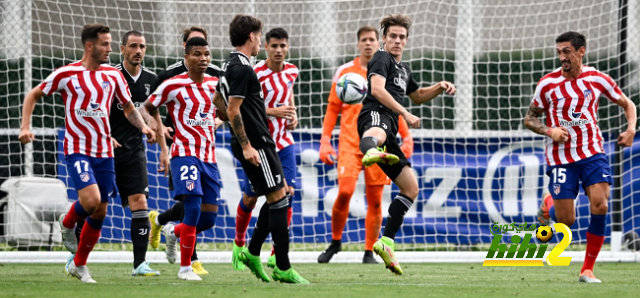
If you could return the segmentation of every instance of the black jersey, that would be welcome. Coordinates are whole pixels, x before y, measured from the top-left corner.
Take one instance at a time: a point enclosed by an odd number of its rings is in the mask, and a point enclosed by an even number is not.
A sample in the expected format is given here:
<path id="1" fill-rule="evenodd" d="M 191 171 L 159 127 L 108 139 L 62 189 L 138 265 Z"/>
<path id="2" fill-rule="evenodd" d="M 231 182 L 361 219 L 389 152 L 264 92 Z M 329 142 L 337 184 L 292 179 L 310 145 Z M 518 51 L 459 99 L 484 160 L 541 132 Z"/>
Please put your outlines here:
<path id="1" fill-rule="evenodd" d="M 125 116 L 122 107 L 120 103 L 113 103 L 111 109 L 110 116 L 111 136 L 123 146 L 114 150 L 114 156 L 116 161 L 126 160 L 137 150 L 144 150 L 144 145 L 142 141 L 142 134 L 140 130 L 131 124 Z M 136 80 L 129 74 L 122 63 L 113 66 L 117 69 L 121 71 L 129 87 L 133 104 L 138 109 L 151 93 L 155 91 L 159 84 L 157 75 L 144 67 L 141 67 L 140 74 Z"/>
<path id="2" fill-rule="evenodd" d="M 413 79 L 410 67 L 406 64 L 401 62 L 397 62 L 395 58 L 389 53 L 380 48 L 368 63 L 367 70 L 368 91 L 363 103 L 363 110 L 381 110 L 390 112 L 397 118 L 398 115 L 390 109 L 382 105 L 371 93 L 371 75 L 377 75 L 386 79 L 385 88 L 397 102 L 403 105 L 405 95 L 408 95 L 420 88 L 417 82 Z"/>
<path id="3" fill-rule="evenodd" d="M 268 120 L 265 107 L 262 88 L 258 78 L 252 66 L 248 57 L 241 53 L 237 52 L 232 52 L 229 57 L 222 66 L 222 73 L 217 89 L 221 94 L 227 103 L 230 97 L 244 98 L 240 110 L 240 111 L 246 134 L 253 148 L 261 148 L 268 144 L 275 145 L 268 128 Z M 237 140 L 232 128 L 232 146 Z"/>
<path id="4" fill-rule="evenodd" d="M 159 81 L 160 84 L 169 79 L 173 77 L 184 73 L 188 71 L 188 68 L 186 67 L 184 59 L 169 66 L 163 71 L 158 75 Z M 221 72 L 219 67 L 215 65 L 210 63 L 205 73 L 214 77 L 220 77 Z M 164 120 L 164 126 L 174 129 L 174 125 L 171 117 L 167 116 Z M 172 143 L 172 139 L 167 139 L 168 146 Z"/>

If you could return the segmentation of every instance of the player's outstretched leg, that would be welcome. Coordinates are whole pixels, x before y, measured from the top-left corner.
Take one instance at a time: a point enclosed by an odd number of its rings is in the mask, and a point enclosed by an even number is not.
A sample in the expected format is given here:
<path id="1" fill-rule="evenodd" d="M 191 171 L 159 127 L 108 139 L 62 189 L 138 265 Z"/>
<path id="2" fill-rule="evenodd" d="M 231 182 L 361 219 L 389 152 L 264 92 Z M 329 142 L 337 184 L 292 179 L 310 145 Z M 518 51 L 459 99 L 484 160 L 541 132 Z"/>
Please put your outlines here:
<path id="1" fill-rule="evenodd" d="M 341 177 L 338 181 L 338 195 L 332 209 L 331 225 L 332 237 L 330 245 L 321 253 L 317 259 L 318 263 L 328 263 L 334 255 L 341 251 L 341 240 L 344 228 L 348 219 L 349 209 L 349 202 L 355 190 L 357 178 L 353 177 Z"/>
<path id="2" fill-rule="evenodd" d="M 394 199 L 389 207 L 388 211 L 389 215 L 385 227 L 383 237 L 373 245 L 373 251 L 382 258 L 387 268 L 397 275 L 402 275 L 403 271 L 397 259 L 394 251 L 395 247 L 394 240 L 396 234 L 399 230 L 404 220 L 404 216 L 411 207 L 418 194 L 418 190 L 417 181 L 410 167 L 405 166 L 393 182 L 400 188 L 400 192 Z"/>
<path id="3" fill-rule="evenodd" d="M 360 149 L 364 155 L 362 159 L 362 163 L 366 168 L 374 164 L 379 164 L 392 165 L 396 163 L 400 160 L 397 155 L 386 152 L 385 148 L 378 147 L 379 140 L 375 137 L 371 136 L 364 136 L 360 142 Z"/>

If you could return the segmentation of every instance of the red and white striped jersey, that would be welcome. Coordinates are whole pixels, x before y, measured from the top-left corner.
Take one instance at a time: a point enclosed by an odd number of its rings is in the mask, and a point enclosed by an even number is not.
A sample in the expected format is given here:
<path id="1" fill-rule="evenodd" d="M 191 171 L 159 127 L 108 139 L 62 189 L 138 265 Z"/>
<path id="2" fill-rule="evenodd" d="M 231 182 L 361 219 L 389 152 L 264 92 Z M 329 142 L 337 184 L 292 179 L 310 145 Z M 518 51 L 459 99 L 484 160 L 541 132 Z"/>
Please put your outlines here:
<path id="1" fill-rule="evenodd" d="M 582 65 L 582 75 L 574 80 L 568 80 L 563 77 L 559 68 L 543 77 L 538 83 L 533 100 L 534 105 L 544 108 L 546 113 L 546 125 L 550 127 L 565 127 L 569 133 L 569 140 L 564 144 L 559 144 L 548 137 L 546 148 L 546 160 L 549 165 L 569 164 L 592 156 L 598 153 L 604 153 L 602 134 L 597 124 L 598 120 L 598 98 L 603 94 L 610 100 L 615 103 L 621 98 L 622 92 L 615 82 L 607 75 L 591 67 Z"/>
<path id="2" fill-rule="evenodd" d="M 125 79 L 120 71 L 110 65 L 102 65 L 96 70 L 89 70 L 82 66 L 81 62 L 77 61 L 57 69 L 46 78 L 39 86 L 45 95 L 50 95 L 59 90 L 65 104 L 65 124 L 64 155 L 81 154 L 96 158 L 113 158 L 113 150 L 110 138 L 110 127 L 109 116 L 115 95 L 121 105 L 131 101 L 131 95 Z"/>
<path id="3" fill-rule="evenodd" d="M 218 78 L 207 75 L 202 83 L 197 83 L 190 79 L 187 72 L 164 81 L 148 99 L 156 107 L 166 103 L 168 112 L 172 119 L 175 126 L 175 132 L 171 149 L 171 157 L 181 156 L 195 157 L 205 162 L 215 163 L 215 124 L 216 110 L 212 101 L 218 82 Z"/>
<path id="4" fill-rule="evenodd" d="M 290 63 L 284 62 L 284 67 L 282 71 L 274 72 L 268 68 L 265 59 L 254 66 L 263 91 L 266 108 L 273 108 L 290 105 L 290 99 L 293 93 L 293 85 L 298 75 L 298 68 L 294 65 Z M 269 116 L 268 120 L 269 130 L 276 145 L 276 150 L 279 151 L 294 143 L 294 140 L 290 131 L 285 128 L 288 123 L 287 119 Z"/>

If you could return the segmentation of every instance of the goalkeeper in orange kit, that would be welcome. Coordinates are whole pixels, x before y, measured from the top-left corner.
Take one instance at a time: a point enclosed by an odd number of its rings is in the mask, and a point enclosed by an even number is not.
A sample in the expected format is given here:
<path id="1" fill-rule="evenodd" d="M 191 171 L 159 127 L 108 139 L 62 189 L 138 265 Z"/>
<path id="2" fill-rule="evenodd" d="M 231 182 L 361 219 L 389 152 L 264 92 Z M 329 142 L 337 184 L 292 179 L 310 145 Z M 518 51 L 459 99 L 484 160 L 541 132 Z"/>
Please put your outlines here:
<path id="1" fill-rule="evenodd" d="M 343 75 L 349 73 L 356 73 L 366 78 L 368 62 L 380 46 L 378 39 L 378 31 L 370 26 L 363 26 L 357 32 L 358 41 L 357 45 L 360 56 L 338 68 L 334 77 L 326 114 L 324 119 L 320 150 L 320 159 L 327 165 L 338 163 L 338 178 L 339 192 L 332 211 L 332 240 L 330 245 L 318 258 L 318 263 L 328 263 L 335 254 L 341 251 L 341 243 L 342 235 L 349 213 L 349 202 L 354 192 L 359 174 L 362 169 L 361 161 L 363 156 L 359 148 L 360 139 L 357 128 L 357 119 L 362 107 L 361 103 L 351 105 L 342 103 L 335 91 L 337 81 Z M 365 251 L 362 263 L 377 263 L 373 256 L 373 244 L 378 240 L 382 222 L 381 204 L 384 186 L 391 182 L 377 164 L 364 169 L 365 173 L 367 212 L 365 220 Z M 399 119 L 399 133 L 403 140 L 401 149 L 408 159 L 413 152 L 413 142 L 406 121 Z M 335 125 L 339 114 L 341 114 L 339 145 L 337 159 L 336 153 L 330 142 Z"/>

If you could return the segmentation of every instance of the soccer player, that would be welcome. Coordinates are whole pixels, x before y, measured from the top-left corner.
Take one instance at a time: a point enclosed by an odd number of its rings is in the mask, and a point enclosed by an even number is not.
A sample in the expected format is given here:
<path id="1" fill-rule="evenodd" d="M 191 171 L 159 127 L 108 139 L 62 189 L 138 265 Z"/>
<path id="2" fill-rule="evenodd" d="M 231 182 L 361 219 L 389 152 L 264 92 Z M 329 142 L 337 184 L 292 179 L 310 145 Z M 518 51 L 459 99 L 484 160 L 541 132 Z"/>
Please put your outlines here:
<path id="1" fill-rule="evenodd" d="M 401 62 L 403 51 L 408 39 L 411 22 L 408 16 L 400 14 L 390 14 L 382 19 L 381 24 L 383 47 L 375 53 L 368 65 L 367 76 L 369 89 L 358 118 L 358 133 L 361 138 L 359 147 L 363 155 L 362 164 L 367 167 L 377 163 L 384 172 L 399 188 L 400 192 L 394 199 L 388 209 L 389 214 L 382 238 L 373 245 L 373 251 L 382 258 L 387 268 L 399 275 L 404 274 L 394 252 L 394 238 L 403 223 L 404 216 L 418 195 L 419 188 L 410 163 L 396 141 L 398 130 L 398 116 L 402 115 L 411 127 L 416 128 L 420 126 L 420 118 L 413 115 L 404 108 L 404 96 L 408 95 L 412 102 L 416 104 L 426 103 L 444 91 L 450 94 L 455 94 L 455 87 L 452 83 L 443 81 L 428 87 L 420 88 L 412 76 L 410 66 Z"/>
<path id="2" fill-rule="evenodd" d="M 132 103 L 129 88 L 121 72 L 115 68 L 104 64 L 108 61 L 108 56 L 111 51 L 111 36 L 109 27 L 101 24 L 88 24 L 83 27 L 81 35 L 84 52 L 81 60 L 57 69 L 38 86 L 32 89 L 25 98 L 20 136 L 21 143 L 25 144 L 35 139 L 34 135 L 30 130 L 30 121 L 36 102 L 42 97 L 59 91 L 65 103 L 65 125 L 64 152 L 69 174 L 77 191 L 79 200 L 72 205 L 69 212 L 59 217 L 63 243 L 70 252 L 75 253 L 74 257 L 69 259 L 65 267 L 65 273 L 87 283 L 95 283 L 86 265 L 88 256 L 99 238 L 101 229 L 107 210 L 108 199 L 115 191 L 115 181 L 113 150 L 110 134 L 109 116 L 114 97 L 118 100 L 128 121 L 146 136 L 149 142 L 155 142 L 155 133 L 146 124 Z M 74 228 L 78 220 L 86 218 L 86 225 L 81 232 L 79 244 L 75 236 Z"/>
<path id="3" fill-rule="evenodd" d="M 336 153 L 330 142 L 335 125 L 339 114 L 342 114 L 340 125 L 339 152 L 337 156 L 338 168 L 338 196 L 332 210 L 332 240 L 330 245 L 318 258 L 318 263 L 328 263 L 335 254 L 341 251 L 341 238 L 349 213 L 349 203 L 355 189 L 359 174 L 362 169 L 361 159 L 364 155 L 358 150 L 357 119 L 363 104 L 348 105 L 341 102 L 335 91 L 336 84 L 341 76 L 348 73 L 357 73 L 366 78 L 367 66 L 379 46 L 378 32 L 373 26 L 363 26 L 357 32 L 357 47 L 360 53 L 354 60 L 339 67 L 335 74 L 332 87 L 329 96 L 329 102 L 323 124 L 323 131 L 320 148 L 320 158 L 326 165 L 334 165 L 336 161 Z M 378 263 L 373 256 L 373 245 L 378 239 L 382 222 L 382 213 L 381 204 L 384 187 L 390 180 L 376 164 L 364 169 L 366 186 L 367 212 L 365 220 L 365 252 L 363 258 L 363 263 Z M 403 140 L 401 149 L 407 158 L 411 156 L 413 149 L 413 140 L 410 134 L 406 121 L 398 120 L 399 132 Z"/>
<path id="4" fill-rule="evenodd" d="M 182 220 L 183 216 L 183 203 L 180 200 L 169 209 L 161 213 L 154 211 L 149 212 L 149 219 L 151 223 L 150 243 L 153 248 L 157 248 L 160 241 L 160 234 L 163 226 L 169 222 Z M 159 79 L 161 83 L 175 76 L 186 73 L 188 70 L 185 59 L 181 60 L 167 67 L 164 71 L 159 74 Z M 195 37 L 200 37 L 206 40 L 208 35 L 206 29 L 198 26 L 192 26 L 183 30 L 182 35 L 184 49 L 188 40 Z M 202 264 L 198 259 L 195 247 L 192 258 L 192 267 L 195 273 L 199 275 L 204 275 L 209 274 L 207 270 L 203 268 Z M 170 145 L 174 128 L 173 122 L 171 117 L 166 117 L 164 122 L 165 130 L 164 134 L 167 141 Z M 220 68 L 210 62 L 205 73 L 213 77 L 220 77 Z M 173 190 L 173 180 L 170 175 L 169 184 L 170 190 Z M 216 118 L 216 128 L 223 122 Z M 170 263 L 175 262 L 175 258 L 169 260 Z"/>
<path id="5" fill-rule="evenodd" d="M 594 265 L 605 238 L 605 222 L 608 209 L 608 200 L 612 183 L 611 172 L 603 146 L 603 138 L 597 123 L 597 110 L 599 97 L 603 95 L 624 109 L 628 125 L 627 130 L 619 135 L 618 146 L 631 147 L 635 135 L 636 119 L 636 106 L 620 89 L 610 77 L 594 68 L 581 64 L 586 51 L 586 37 L 578 32 L 564 32 L 556 38 L 556 50 L 562 66 L 541 78 L 538 84 L 528 112 L 524 120 L 525 126 L 535 133 L 548 136 L 546 147 L 547 174 L 551 178 L 548 187 L 551 197 L 544 198 L 538 213 L 541 223 L 549 225 L 549 219 L 571 227 L 575 221 L 574 199 L 578 196 L 580 182 L 590 201 L 591 219 L 587 233 L 587 243 L 585 259 L 579 279 L 580 282 L 601 283 L 593 274 Z M 537 117 L 546 112 L 546 124 L 542 123 Z"/>
<path id="6" fill-rule="evenodd" d="M 219 79 L 205 74 L 211 59 L 207 41 L 199 36 L 188 40 L 185 47 L 185 58 L 189 71 L 185 74 L 176 76 L 162 83 L 140 108 L 143 115 L 150 122 L 156 122 L 149 115 L 149 111 L 155 115 L 159 106 L 166 104 L 168 112 L 176 126 L 171 153 L 171 162 L 175 191 L 175 198 L 183 203 L 184 217 L 182 223 L 175 225 L 169 222 L 163 229 L 167 244 L 167 259 L 175 258 L 177 238 L 180 238 L 181 254 L 181 267 L 177 277 L 186 280 L 202 280 L 191 268 L 191 258 L 196 240 L 196 234 L 209 229 L 214 226 L 218 210 L 218 203 L 220 191 L 219 174 L 215 158 L 214 144 L 215 140 L 214 122 L 215 110 L 212 100 Z M 160 169 L 167 172 L 169 163 L 166 144 L 161 144 Z M 162 133 L 163 127 L 156 123 L 157 133 Z"/>
<path id="7" fill-rule="evenodd" d="M 291 206 L 296 182 L 296 163 L 294 141 L 290 131 L 295 129 L 298 123 L 294 99 L 293 85 L 298 75 L 298 70 L 296 66 L 285 61 L 289 48 L 289 37 L 287 31 L 282 28 L 275 28 L 266 33 L 266 40 L 265 49 L 267 53 L 267 59 L 255 64 L 254 69 L 261 84 L 268 121 L 269 132 L 276 145 L 276 151 L 281 162 L 287 184 L 287 191 L 290 195 L 289 207 L 287 214 L 287 224 L 290 225 L 292 214 Z M 238 259 L 245 243 L 245 234 L 258 197 L 252 189 L 249 182 L 245 181 L 243 189 L 243 196 L 237 208 L 236 223 L 236 234 L 233 246 L 232 263 L 235 270 L 244 270 L 244 264 Z M 275 249 L 272 249 L 271 255 L 268 260 L 268 267 L 272 268 L 276 266 Z"/>
<path id="8" fill-rule="evenodd" d="M 147 198 L 149 194 L 148 184 L 146 152 L 139 129 L 127 122 L 120 104 L 112 106 L 111 111 L 110 124 L 113 129 L 112 137 L 117 144 L 114 153 L 114 158 L 116 177 L 116 183 L 122 202 L 123 208 L 130 206 L 132 217 L 130 230 L 134 257 L 132 276 L 153 276 L 160 275 L 159 271 L 151 269 L 145 260 L 147 251 L 150 226 L 148 215 Z M 128 84 L 132 96 L 132 100 L 135 106 L 140 106 L 158 86 L 158 76 L 141 65 L 146 52 L 146 40 L 142 33 L 135 31 L 129 31 L 123 35 L 122 42 L 120 48 L 124 61 L 114 67 L 121 71 Z M 160 133 L 157 137 L 159 142 L 164 142 L 164 137 Z"/>
<path id="9" fill-rule="evenodd" d="M 235 49 L 223 65 L 218 89 L 228 106 L 224 117 L 229 119 L 232 129 L 231 147 L 235 158 L 239 160 L 256 196 L 266 195 L 267 202 L 261 209 L 250 243 L 240 254 L 240 260 L 260 279 L 266 282 L 270 281 L 262 265 L 260 258 L 260 250 L 269 233 L 271 233 L 275 248 L 276 264 L 272 276 L 276 281 L 305 284 L 309 282 L 298 274 L 291 266 L 288 255 L 289 247 L 289 238 L 287 220 L 290 196 L 286 191 L 286 181 L 280 160 L 276 151 L 276 146 L 268 127 L 269 123 L 264 102 L 262 86 L 250 62 L 250 57 L 258 54 L 261 46 L 262 22 L 255 17 L 239 14 L 231 21 L 229 30 L 231 42 Z"/>

